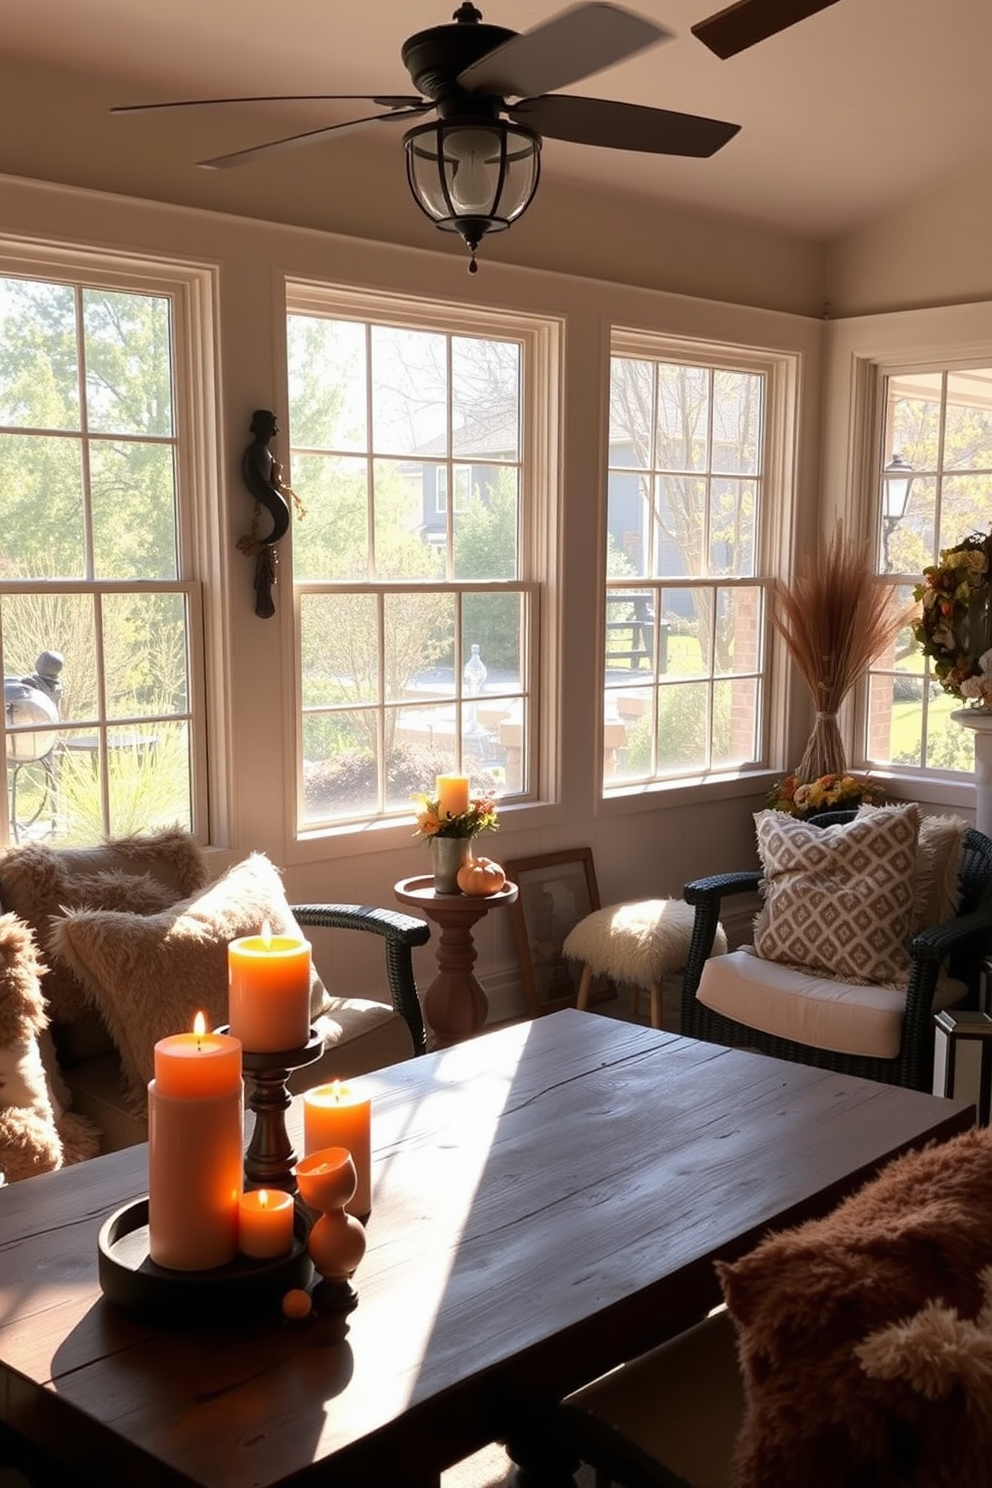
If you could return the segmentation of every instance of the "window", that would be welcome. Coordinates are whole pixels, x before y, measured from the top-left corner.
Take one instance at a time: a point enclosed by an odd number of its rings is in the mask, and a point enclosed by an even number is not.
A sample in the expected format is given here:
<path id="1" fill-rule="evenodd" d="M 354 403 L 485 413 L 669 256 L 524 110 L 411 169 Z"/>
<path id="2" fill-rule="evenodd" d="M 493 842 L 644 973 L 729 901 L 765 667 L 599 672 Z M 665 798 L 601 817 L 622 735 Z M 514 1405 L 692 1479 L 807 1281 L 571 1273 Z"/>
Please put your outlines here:
<path id="1" fill-rule="evenodd" d="M 191 279 L 110 267 L 76 274 L 61 261 L 20 273 L 0 256 L 0 521 L 5 535 L 0 563 L 0 626 L 5 692 L 4 752 L 6 839 L 81 842 L 177 823 L 206 832 L 203 654 L 200 596 L 187 534 L 194 524 L 180 520 L 190 482 L 191 384 L 197 360 L 191 337 Z M 180 386 L 176 367 L 191 369 Z"/>
<path id="2" fill-rule="evenodd" d="M 874 471 L 879 573 L 888 577 L 902 604 L 909 607 L 925 566 L 937 561 L 940 551 L 955 546 L 973 533 L 989 531 L 992 481 L 992 369 L 989 365 L 888 373 L 882 380 L 882 431 Z M 954 723 L 951 714 L 963 705 L 936 682 L 907 625 L 889 656 L 877 662 L 869 677 L 865 757 L 870 764 L 933 772 L 973 772 L 975 735 Z"/>
<path id="3" fill-rule="evenodd" d="M 547 471 L 538 471 L 536 404 L 527 389 L 547 384 L 547 328 L 476 312 L 463 324 L 451 308 L 369 305 L 298 285 L 289 291 L 288 339 L 291 482 L 307 513 L 294 527 L 293 556 L 300 678 L 298 820 L 301 831 L 317 831 L 375 819 L 409 818 L 413 792 L 433 793 L 436 774 L 456 769 L 470 775 L 473 788 L 526 799 L 536 790 L 535 714 L 541 589 L 536 581 L 538 516 L 547 510 Z"/>
<path id="4" fill-rule="evenodd" d="M 767 478 L 767 414 L 772 366 L 715 349 L 713 360 L 670 354 L 662 343 L 615 333 L 611 358 L 604 670 L 604 790 L 646 782 L 667 782 L 737 769 L 760 760 L 763 749 L 763 718 L 765 600 L 760 537 L 763 494 Z"/>

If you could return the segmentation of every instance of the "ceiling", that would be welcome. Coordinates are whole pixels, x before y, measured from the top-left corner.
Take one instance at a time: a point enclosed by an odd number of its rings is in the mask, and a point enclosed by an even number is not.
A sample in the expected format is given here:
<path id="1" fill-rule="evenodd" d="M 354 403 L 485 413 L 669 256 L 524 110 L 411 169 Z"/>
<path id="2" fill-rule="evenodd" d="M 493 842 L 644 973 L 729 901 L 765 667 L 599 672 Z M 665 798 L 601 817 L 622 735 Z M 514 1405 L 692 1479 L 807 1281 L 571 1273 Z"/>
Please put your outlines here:
<path id="1" fill-rule="evenodd" d="M 992 38 L 991 0 L 845 0 L 737 56 L 722 62 L 691 35 L 689 26 L 721 7 L 710 0 L 626 0 L 627 6 L 675 33 L 672 39 L 564 91 L 705 115 L 741 124 L 741 133 L 710 160 L 676 159 L 546 141 L 541 162 L 545 179 L 631 192 L 685 208 L 736 217 L 827 242 L 992 158 L 992 115 L 987 88 Z M 7 9 L 0 46 L 1 57 L 75 70 L 111 84 L 103 93 L 118 103 L 249 93 L 407 93 L 413 91 L 400 59 L 400 44 L 414 31 L 449 21 L 454 0 L 278 0 L 165 0 L 33 0 Z M 171 168 L 203 178 L 195 160 L 354 116 L 364 105 L 313 104 L 197 110 L 114 119 L 130 150 L 139 146 Z M 290 160 L 293 170 L 333 180 L 335 164 L 374 135 L 381 156 L 386 129 L 376 127 L 237 169 L 261 180 Z M 565 8 L 554 0 L 480 0 L 486 21 L 522 32 Z M 400 154 L 402 126 L 391 125 L 390 147 Z M 376 184 L 374 153 L 367 185 Z"/>

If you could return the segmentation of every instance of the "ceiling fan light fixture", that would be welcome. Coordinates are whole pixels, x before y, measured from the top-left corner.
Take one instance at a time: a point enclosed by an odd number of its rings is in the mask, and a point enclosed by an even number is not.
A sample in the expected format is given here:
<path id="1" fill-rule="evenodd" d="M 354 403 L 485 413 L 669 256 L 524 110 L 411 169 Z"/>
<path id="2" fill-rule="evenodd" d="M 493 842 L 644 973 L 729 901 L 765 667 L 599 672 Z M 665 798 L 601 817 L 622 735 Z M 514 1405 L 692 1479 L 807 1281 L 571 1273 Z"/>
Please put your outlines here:
<path id="1" fill-rule="evenodd" d="M 470 272 L 476 272 L 475 251 L 485 234 L 506 229 L 523 214 L 533 199 L 539 181 L 541 138 L 534 131 L 500 118 L 446 118 L 410 130 L 404 137 L 408 179 L 415 201 L 440 230 L 457 232 L 471 251 Z"/>

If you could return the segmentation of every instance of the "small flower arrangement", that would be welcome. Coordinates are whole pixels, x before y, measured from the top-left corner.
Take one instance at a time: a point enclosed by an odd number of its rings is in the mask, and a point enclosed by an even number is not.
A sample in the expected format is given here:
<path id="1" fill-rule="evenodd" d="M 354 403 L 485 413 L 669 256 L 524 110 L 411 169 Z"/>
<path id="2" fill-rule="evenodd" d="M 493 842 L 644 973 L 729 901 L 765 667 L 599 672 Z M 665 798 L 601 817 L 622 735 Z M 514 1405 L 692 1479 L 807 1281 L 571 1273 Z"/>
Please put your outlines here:
<path id="1" fill-rule="evenodd" d="M 768 806 L 802 820 L 822 811 L 852 808 L 862 804 L 882 805 L 885 798 L 884 789 L 866 777 L 847 774 L 827 774 L 810 783 L 798 784 L 794 772 L 777 783 L 768 794 L 766 801 Z"/>
<path id="2" fill-rule="evenodd" d="M 498 830 L 499 825 L 495 799 L 491 796 L 482 796 L 470 799 L 468 809 L 462 814 L 440 816 L 438 800 L 419 793 L 411 798 L 418 804 L 417 825 L 414 834 L 428 841 L 435 838 L 470 838 L 481 832 Z"/>
<path id="3" fill-rule="evenodd" d="M 923 582 L 914 588 L 914 598 L 923 606 L 912 626 L 914 638 L 926 656 L 932 659 L 934 673 L 944 691 L 959 698 L 977 697 L 984 704 L 982 693 L 966 686 L 969 680 L 983 674 L 982 659 L 992 641 L 988 627 L 992 547 L 992 535 L 974 534 L 956 546 L 941 551 L 939 562 L 923 569 Z"/>

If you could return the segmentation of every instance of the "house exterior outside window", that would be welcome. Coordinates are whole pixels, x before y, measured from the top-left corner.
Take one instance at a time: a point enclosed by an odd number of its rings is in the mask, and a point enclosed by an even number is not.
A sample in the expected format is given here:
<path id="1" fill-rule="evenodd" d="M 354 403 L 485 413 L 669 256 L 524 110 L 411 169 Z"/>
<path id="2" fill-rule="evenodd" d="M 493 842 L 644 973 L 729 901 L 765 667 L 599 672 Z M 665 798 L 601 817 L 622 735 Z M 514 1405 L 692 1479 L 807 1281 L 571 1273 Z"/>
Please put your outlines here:
<path id="1" fill-rule="evenodd" d="M 3 840 L 81 843 L 177 823 L 209 836 L 206 750 L 205 645 L 193 494 L 203 483 L 206 409 L 200 398 L 206 334 L 206 277 L 165 265 L 74 256 L 0 244 L 0 517 L 5 535 L 0 565 L 0 629 L 5 691 Z"/>
<path id="2" fill-rule="evenodd" d="M 873 481 L 877 571 L 889 581 L 901 606 L 909 610 L 924 568 L 938 561 L 940 552 L 992 527 L 992 364 L 935 366 L 923 369 L 891 370 L 880 376 L 880 437 L 876 442 Z M 929 774 L 970 775 L 974 768 L 974 735 L 953 721 L 952 714 L 964 704 L 942 689 L 906 624 L 888 657 L 878 658 L 869 675 L 864 726 L 864 750 L 868 765 Z"/>
<path id="3" fill-rule="evenodd" d="M 636 786 L 671 784 L 737 772 L 760 764 L 767 749 L 766 598 L 765 513 L 771 466 L 782 469 L 782 452 L 769 459 L 770 416 L 787 400 L 785 368 L 761 353 L 726 347 L 688 347 L 660 338 L 615 330 L 612 341 L 607 499 L 607 546 L 603 672 L 603 788 L 606 793 Z"/>
<path id="4" fill-rule="evenodd" d="M 410 818 L 413 793 L 433 794 L 436 775 L 453 771 L 469 774 L 474 794 L 491 790 L 506 800 L 534 798 L 541 785 L 536 723 L 543 680 L 538 646 L 543 609 L 537 535 L 551 503 L 551 464 L 536 453 L 548 445 L 533 388 L 546 385 L 551 365 L 547 326 L 522 317 L 357 296 L 310 285 L 288 286 L 289 435 L 293 486 L 307 514 L 294 525 L 293 556 L 299 685 L 297 830 L 305 834 Z"/>

